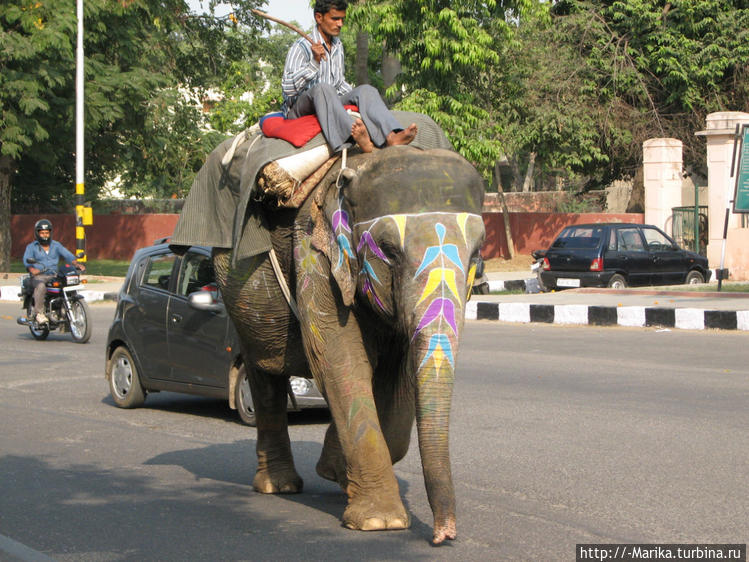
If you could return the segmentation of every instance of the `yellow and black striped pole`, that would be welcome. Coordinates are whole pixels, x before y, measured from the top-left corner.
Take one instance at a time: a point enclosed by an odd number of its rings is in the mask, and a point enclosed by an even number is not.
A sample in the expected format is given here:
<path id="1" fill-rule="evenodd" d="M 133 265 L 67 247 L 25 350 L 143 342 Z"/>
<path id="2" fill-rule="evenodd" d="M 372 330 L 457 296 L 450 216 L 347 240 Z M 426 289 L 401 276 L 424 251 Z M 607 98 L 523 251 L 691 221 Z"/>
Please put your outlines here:
<path id="1" fill-rule="evenodd" d="M 93 224 L 91 207 L 84 204 L 84 196 L 85 192 L 84 183 L 84 75 L 83 36 L 83 0 L 77 0 L 77 39 L 76 62 L 76 170 L 75 207 L 76 219 L 75 223 L 76 239 L 76 259 L 81 262 L 86 262 L 85 233 L 84 226 Z"/>

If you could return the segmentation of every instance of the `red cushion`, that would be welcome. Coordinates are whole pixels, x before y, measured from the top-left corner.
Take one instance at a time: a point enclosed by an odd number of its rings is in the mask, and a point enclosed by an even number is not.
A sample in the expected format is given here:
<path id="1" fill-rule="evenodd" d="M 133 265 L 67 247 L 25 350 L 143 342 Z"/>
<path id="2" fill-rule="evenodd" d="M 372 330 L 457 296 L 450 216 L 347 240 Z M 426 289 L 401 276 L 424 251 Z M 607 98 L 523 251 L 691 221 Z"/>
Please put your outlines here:
<path id="1" fill-rule="evenodd" d="M 316 115 L 308 115 L 300 117 L 296 119 L 286 119 L 279 113 L 274 113 L 263 117 L 260 121 L 261 130 L 266 137 L 283 139 L 290 143 L 297 148 L 301 147 L 322 131 Z M 344 107 L 358 112 L 358 107 L 350 105 Z"/>

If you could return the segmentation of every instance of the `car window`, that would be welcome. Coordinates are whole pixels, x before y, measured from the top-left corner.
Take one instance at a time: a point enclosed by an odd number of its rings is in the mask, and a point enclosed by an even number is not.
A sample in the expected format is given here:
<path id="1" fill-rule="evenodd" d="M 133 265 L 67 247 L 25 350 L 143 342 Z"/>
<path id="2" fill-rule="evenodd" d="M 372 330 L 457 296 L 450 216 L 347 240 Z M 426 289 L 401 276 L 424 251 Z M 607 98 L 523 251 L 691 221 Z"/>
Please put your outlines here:
<path id="1" fill-rule="evenodd" d="M 188 253 L 183 259 L 180 270 L 177 294 L 185 296 L 198 291 L 216 291 L 216 287 L 215 274 L 211 260 L 208 256 L 195 253 Z"/>
<path id="2" fill-rule="evenodd" d="M 646 241 L 649 250 L 653 251 L 670 250 L 673 246 L 672 242 L 661 232 L 652 228 L 643 228 L 642 231 Z"/>
<path id="3" fill-rule="evenodd" d="M 618 250 L 624 252 L 645 252 L 645 248 L 641 237 L 637 228 L 620 228 L 617 233 Z"/>
<path id="4" fill-rule="evenodd" d="M 552 248 L 565 249 L 590 249 L 598 247 L 602 239 L 605 235 L 605 229 L 601 227 L 567 227 L 561 232 L 552 245 Z"/>
<path id="5" fill-rule="evenodd" d="M 171 253 L 166 254 L 154 255 L 149 258 L 143 280 L 143 285 L 168 290 L 173 266 L 176 256 Z"/>
<path id="6" fill-rule="evenodd" d="M 607 246 L 607 250 L 614 251 L 616 250 L 617 246 L 617 241 L 616 230 L 613 229 L 610 231 L 608 244 Z"/>

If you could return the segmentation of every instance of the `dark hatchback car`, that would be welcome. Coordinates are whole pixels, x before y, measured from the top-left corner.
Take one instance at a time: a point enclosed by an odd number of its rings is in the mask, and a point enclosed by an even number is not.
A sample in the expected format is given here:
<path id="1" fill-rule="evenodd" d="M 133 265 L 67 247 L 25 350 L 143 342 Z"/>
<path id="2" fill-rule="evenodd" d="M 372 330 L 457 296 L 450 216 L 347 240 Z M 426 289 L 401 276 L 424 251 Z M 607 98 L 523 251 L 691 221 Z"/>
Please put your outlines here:
<path id="1" fill-rule="evenodd" d="M 192 247 L 182 256 L 175 255 L 164 241 L 156 245 L 141 249 L 135 253 L 119 295 L 114 319 L 109 331 L 106 350 L 106 375 L 112 397 L 119 408 L 134 408 L 142 405 L 148 392 L 171 391 L 227 399 L 230 407 L 237 410 L 242 421 L 249 425 L 256 425 L 249 383 L 240 352 L 239 338 L 222 302 L 216 283 L 209 248 Z M 289 399 L 290 407 L 327 407 L 313 380 L 291 376 L 290 385 L 295 400 Z"/>
<path id="2" fill-rule="evenodd" d="M 667 235 L 655 226 L 625 223 L 602 223 L 569 226 L 563 229 L 546 252 L 540 274 L 541 283 L 546 290 L 576 287 L 600 287 L 623 288 L 630 286 L 684 284 L 697 284 L 709 281 L 711 273 L 706 258 L 696 253 L 682 249 Z"/>

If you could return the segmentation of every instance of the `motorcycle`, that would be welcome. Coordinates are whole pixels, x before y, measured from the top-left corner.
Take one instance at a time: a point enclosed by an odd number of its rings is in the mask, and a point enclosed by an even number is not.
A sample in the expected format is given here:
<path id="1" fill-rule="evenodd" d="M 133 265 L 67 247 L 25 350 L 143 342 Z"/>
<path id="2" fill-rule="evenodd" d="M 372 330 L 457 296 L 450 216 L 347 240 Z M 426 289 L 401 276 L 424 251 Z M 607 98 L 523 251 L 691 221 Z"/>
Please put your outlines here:
<path id="1" fill-rule="evenodd" d="M 76 343 L 86 343 L 90 339 L 92 332 L 89 307 L 83 296 L 78 292 L 81 288 L 81 281 L 79 272 L 74 266 L 67 264 L 59 268 L 55 277 L 47 282 L 44 311 L 48 319 L 47 323 L 38 323 L 34 312 L 33 293 L 30 275 L 24 276 L 22 280 L 22 290 L 19 295 L 23 300 L 22 308 L 27 314 L 18 318 L 17 323 L 28 327 L 33 337 L 38 340 L 45 340 L 51 331 L 58 329 L 62 332 L 69 332 Z M 29 263 L 35 263 L 33 259 Z"/>
<path id="2" fill-rule="evenodd" d="M 536 275 L 538 284 L 539 292 L 547 292 L 548 289 L 545 286 L 541 278 L 541 272 L 543 269 L 543 265 L 546 254 L 546 250 L 542 249 L 538 250 L 535 250 L 530 253 L 534 261 L 531 265 L 531 272 Z"/>

